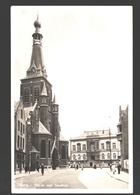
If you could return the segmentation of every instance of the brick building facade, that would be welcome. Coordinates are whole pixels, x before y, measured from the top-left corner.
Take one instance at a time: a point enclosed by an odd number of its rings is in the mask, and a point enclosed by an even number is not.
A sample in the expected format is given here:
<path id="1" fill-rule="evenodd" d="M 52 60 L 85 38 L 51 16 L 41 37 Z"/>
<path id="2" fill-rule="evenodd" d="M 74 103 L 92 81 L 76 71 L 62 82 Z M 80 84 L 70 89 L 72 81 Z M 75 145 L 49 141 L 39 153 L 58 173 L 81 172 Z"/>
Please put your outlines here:
<path id="1" fill-rule="evenodd" d="M 52 98 L 52 86 L 47 78 L 47 74 L 43 60 L 42 51 L 42 40 L 43 36 L 40 32 L 41 24 L 38 19 L 34 22 L 35 32 L 32 36 L 33 38 L 33 44 L 31 60 L 30 65 L 26 73 L 26 78 L 21 79 L 20 90 L 20 104 L 22 105 L 22 109 L 25 117 L 23 120 L 25 132 L 24 143 L 24 150 L 22 151 L 24 154 L 24 166 L 27 165 L 31 170 L 35 170 L 37 166 L 43 163 L 46 166 L 50 166 L 54 169 L 62 164 L 65 165 L 68 163 L 68 141 L 62 138 L 61 132 L 61 128 L 59 122 L 59 106 L 54 95 Z M 17 125 L 17 121 L 21 119 L 16 117 L 19 116 L 18 112 L 21 112 L 19 106 L 15 111 L 15 169 L 17 169 L 18 158 L 16 153 L 19 152 L 19 147 L 17 150 L 17 131 L 18 133 Z M 24 168 L 23 166 L 20 170 Z"/>

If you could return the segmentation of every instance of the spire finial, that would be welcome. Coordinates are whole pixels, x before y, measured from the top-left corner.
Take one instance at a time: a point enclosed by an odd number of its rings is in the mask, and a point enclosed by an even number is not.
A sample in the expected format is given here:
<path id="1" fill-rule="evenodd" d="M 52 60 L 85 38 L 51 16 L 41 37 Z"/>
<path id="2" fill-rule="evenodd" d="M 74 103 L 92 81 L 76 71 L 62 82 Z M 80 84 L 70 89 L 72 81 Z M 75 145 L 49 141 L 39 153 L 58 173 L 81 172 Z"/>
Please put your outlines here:
<path id="1" fill-rule="evenodd" d="M 39 21 L 39 15 L 37 13 L 37 19 L 34 23 L 35 28 L 41 28 L 41 23 Z"/>

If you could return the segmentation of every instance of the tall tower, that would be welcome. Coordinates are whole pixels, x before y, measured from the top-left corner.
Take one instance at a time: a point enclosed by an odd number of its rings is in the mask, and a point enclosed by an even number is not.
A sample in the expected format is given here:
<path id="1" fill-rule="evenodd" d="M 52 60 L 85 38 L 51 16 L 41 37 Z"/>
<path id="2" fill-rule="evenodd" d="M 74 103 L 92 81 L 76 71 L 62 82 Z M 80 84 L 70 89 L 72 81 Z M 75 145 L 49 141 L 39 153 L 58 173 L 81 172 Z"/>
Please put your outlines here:
<path id="1" fill-rule="evenodd" d="M 37 100 L 39 104 L 39 97 L 42 91 L 42 81 L 44 81 L 46 88 L 47 92 L 49 92 L 48 95 L 49 103 L 50 105 L 51 104 L 52 94 L 51 84 L 49 83 L 47 79 L 47 75 L 43 60 L 42 43 L 42 39 L 43 37 L 41 33 L 40 32 L 41 24 L 38 19 L 38 16 L 37 19 L 34 23 L 35 31 L 32 36 L 33 38 L 32 54 L 31 57 L 30 65 L 26 73 L 26 77 L 23 79 L 21 79 L 21 85 L 20 96 L 22 96 L 23 100 L 24 107 L 27 107 L 34 104 L 36 100 Z"/>
<path id="2" fill-rule="evenodd" d="M 60 140 L 60 135 L 59 112 L 59 105 L 57 104 L 55 96 L 52 102 L 52 86 L 48 80 L 46 71 L 43 60 L 42 41 L 43 35 L 40 33 L 41 25 L 37 15 L 37 19 L 34 23 L 35 31 L 32 36 L 33 38 L 32 52 L 31 59 L 29 67 L 26 72 L 26 78 L 21 79 L 20 90 L 20 95 L 23 101 L 23 106 L 26 113 L 32 113 L 30 118 L 31 122 L 27 125 L 26 129 L 28 140 L 26 140 L 28 149 L 27 154 L 29 158 L 29 153 L 31 153 L 31 160 L 33 168 L 34 169 L 37 161 L 46 165 L 52 165 L 54 170 L 61 162 L 61 149 L 59 142 L 61 141 L 61 146 L 64 145 L 66 149 L 68 143 L 63 140 Z M 63 159 L 63 164 L 66 164 L 67 158 Z M 67 155 L 62 155 L 64 157 Z M 63 152 L 67 150 L 63 150 Z"/>

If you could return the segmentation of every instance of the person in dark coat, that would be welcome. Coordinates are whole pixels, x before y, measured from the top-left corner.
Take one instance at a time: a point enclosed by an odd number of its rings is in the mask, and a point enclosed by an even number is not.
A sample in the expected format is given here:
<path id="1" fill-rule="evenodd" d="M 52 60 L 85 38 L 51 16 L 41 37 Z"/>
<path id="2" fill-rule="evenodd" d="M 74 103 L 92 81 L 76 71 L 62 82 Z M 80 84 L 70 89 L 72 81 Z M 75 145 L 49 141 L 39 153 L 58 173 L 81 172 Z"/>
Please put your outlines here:
<path id="1" fill-rule="evenodd" d="M 78 163 L 76 167 L 77 169 L 78 171 Z"/>
<path id="2" fill-rule="evenodd" d="M 44 165 L 42 163 L 41 168 L 41 172 L 43 176 L 44 174 Z"/>
<path id="3" fill-rule="evenodd" d="M 39 173 L 39 168 L 40 168 L 38 164 L 37 166 L 37 170 Z"/>
<path id="4" fill-rule="evenodd" d="M 117 166 L 118 171 L 118 175 L 119 173 L 120 175 L 121 165 L 119 162 Z"/>
<path id="5" fill-rule="evenodd" d="M 25 167 L 25 174 L 28 170 L 28 168 L 26 164 Z"/>
<path id="6" fill-rule="evenodd" d="M 97 168 L 95 163 L 94 165 L 94 169 L 96 169 Z"/>

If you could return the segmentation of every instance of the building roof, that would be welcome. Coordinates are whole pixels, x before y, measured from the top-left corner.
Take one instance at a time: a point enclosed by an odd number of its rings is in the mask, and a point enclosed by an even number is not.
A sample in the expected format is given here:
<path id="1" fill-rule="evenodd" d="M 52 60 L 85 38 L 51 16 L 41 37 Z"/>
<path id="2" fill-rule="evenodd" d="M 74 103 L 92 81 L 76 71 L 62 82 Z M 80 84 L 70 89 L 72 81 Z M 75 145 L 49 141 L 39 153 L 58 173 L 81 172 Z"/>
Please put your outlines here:
<path id="1" fill-rule="evenodd" d="M 37 104 L 37 102 L 34 102 L 36 103 L 32 106 L 24 108 L 25 112 L 25 119 L 27 120 L 28 117 L 30 117 L 30 113 L 32 110 L 33 112 Z"/>
<path id="2" fill-rule="evenodd" d="M 80 135 L 79 136 L 70 138 L 70 140 L 77 140 L 84 139 L 92 137 L 93 138 L 98 138 L 103 137 L 101 138 L 105 137 L 110 136 L 112 137 L 117 135 L 113 133 L 109 130 L 96 130 L 92 131 L 83 131 L 85 132 Z M 110 135 L 109 133 L 110 131 Z"/>
<path id="3" fill-rule="evenodd" d="M 87 134 L 84 130 L 84 133 L 80 134 L 79 136 L 70 138 L 70 140 L 74 140 L 83 139 L 87 138 Z"/>
<path id="4" fill-rule="evenodd" d="M 31 152 L 40 153 L 32 144 L 31 146 Z"/>
<path id="5" fill-rule="evenodd" d="M 20 101 L 14 101 L 14 112 L 16 112 L 19 105 Z"/>
<path id="6" fill-rule="evenodd" d="M 39 122 L 39 127 L 38 132 L 34 132 L 33 134 L 45 134 L 52 135 L 40 121 Z"/>

